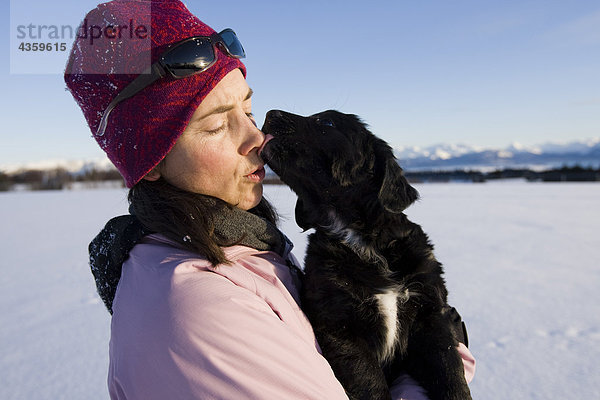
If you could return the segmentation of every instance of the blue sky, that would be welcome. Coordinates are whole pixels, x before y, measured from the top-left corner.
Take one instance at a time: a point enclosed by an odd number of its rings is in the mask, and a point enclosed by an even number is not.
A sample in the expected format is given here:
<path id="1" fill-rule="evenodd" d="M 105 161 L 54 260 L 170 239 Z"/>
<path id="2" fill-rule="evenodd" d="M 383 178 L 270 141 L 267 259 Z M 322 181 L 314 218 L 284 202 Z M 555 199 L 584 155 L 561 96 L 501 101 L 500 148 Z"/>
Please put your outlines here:
<path id="1" fill-rule="evenodd" d="M 516 141 L 526 144 L 600 137 L 600 4 L 597 0 L 493 1 L 340 1 L 205 1 L 186 0 L 187 8 L 218 31 L 229 26 L 239 34 L 247 53 L 248 82 L 254 90 L 254 111 L 260 124 L 269 109 L 277 108 L 305 115 L 331 108 L 360 115 L 371 127 L 373 132 L 394 145 L 429 145 L 443 142 L 502 147 Z M 39 54 L 30 64 L 48 72 L 44 74 L 21 73 L 23 69 L 10 67 L 18 55 L 15 24 L 77 25 L 87 11 L 98 3 L 86 0 L 60 0 L 56 2 L 14 0 L 2 3 L 5 39 L 0 42 L 4 62 L 0 71 L 2 123 L 0 139 L 0 165 L 50 159 L 78 159 L 103 156 L 92 137 L 83 117 L 69 93 L 65 91 L 61 71 L 68 53 Z"/>

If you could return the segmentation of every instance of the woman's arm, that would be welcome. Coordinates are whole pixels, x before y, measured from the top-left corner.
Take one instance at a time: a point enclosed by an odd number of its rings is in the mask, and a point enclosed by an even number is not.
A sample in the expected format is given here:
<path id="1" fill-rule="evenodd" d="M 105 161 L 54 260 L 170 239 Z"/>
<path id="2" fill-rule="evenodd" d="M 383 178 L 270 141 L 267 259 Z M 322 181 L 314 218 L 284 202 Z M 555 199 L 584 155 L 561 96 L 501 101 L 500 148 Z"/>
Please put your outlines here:
<path id="1" fill-rule="evenodd" d="M 136 366 L 128 365 L 134 373 L 118 374 L 110 380 L 112 398 L 176 399 L 348 399 L 325 359 L 320 355 L 312 341 L 302 332 L 281 320 L 265 299 L 248 289 L 234 285 L 225 277 L 206 271 L 198 271 L 179 282 L 168 298 L 168 313 L 157 313 L 160 317 L 149 324 L 154 331 L 142 333 L 139 340 L 145 341 Z"/>

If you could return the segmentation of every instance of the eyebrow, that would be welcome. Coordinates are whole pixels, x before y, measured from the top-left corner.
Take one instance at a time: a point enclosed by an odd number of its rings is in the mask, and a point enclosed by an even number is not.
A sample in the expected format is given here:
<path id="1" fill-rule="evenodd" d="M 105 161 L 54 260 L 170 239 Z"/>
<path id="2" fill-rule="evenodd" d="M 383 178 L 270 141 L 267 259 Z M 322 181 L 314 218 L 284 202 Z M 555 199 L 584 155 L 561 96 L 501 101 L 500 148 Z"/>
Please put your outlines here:
<path id="1" fill-rule="evenodd" d="M 199 117 L 194 120 L 194 122 L 199 121 L 211 115 L 215 114 L 219 114 L 227 112 L 233 109 L 236 106 L 233 104 L 225 104 L 227 105 L 222 105 L 215 108 Z M 254 93 L 252 89 L 250 87 L 243 101 L 244 102 L 250 99 Z"/>

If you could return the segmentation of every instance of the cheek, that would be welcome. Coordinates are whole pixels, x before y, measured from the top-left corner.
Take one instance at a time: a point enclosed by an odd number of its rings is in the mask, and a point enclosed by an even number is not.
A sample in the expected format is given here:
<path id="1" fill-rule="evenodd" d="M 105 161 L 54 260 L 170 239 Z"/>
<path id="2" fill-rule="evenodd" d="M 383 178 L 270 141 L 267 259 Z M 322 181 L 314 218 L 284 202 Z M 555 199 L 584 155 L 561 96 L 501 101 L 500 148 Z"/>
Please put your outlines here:
<path id="1" fill-rule="evenodd" d="M 225 167 L 223 164 L 223 152 L 217 152 L 218 146 L 200 145 L 190 145 L 184 142 L 173 148 L 171 152 L 166 159 L 165 167 L 163 171 L 163 177 L 171 183 L 180 188 L 200 193 L 205 193 L 217 184 L 225 173 Z"/>
<path id="2" fill-rule="evenodd" d="M 187 180 L 186 184 L 187 188 L 196 192 L 218 197 L 226 201 L 235 203 L 238 200 L 236 195 L 238 186 L 238 159 L 235 152 L 225 143 L 212 143 L 204 146 L 197 151 L 189 155 L 186 170 Z"/>
<path id="3" fill-rule="evenodd" d="M 211 175 L 220 174 L 223 170 L 225 166 L 224 163 L 224 157 L 220 155 L 213 152 L 201 152 L 192 156 L 190 164 L 193 164 L 195 170 L 199 173 L 205 173 Z"/>
<path id="4" fill-rule="evenodd" d="M 226 152 L 222 151 L 216 151 L 210 148 L 206 148 L 202 151 L 190 155 L 188 165 L 184 167 L 189 179 L 194 181 L 191 184 L 208 190 L 225 186 L 231 179 L 232 173 L 234 169 L 233 164 L 228 158 Z"/>

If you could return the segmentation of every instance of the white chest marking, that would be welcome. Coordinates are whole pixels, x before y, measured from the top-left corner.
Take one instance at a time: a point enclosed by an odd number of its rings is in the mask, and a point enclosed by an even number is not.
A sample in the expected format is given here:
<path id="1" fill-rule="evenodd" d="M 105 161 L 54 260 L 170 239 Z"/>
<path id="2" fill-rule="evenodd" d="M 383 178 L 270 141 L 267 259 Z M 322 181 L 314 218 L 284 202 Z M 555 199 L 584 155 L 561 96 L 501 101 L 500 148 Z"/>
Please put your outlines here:
<path id="1" fill-rule="evenodd" d="M 398 293 L 393 290 L 389 290 L 384 293 L 375 295 L 380 312 L 384 320 L 385 327 L 384 344 L 383 353 L 378 355 L 380 362 L 385 362 L 393 357 L 398 336 L 398 324 L 397 311 Z"/>
<path id="2" fill-rule="evenodd" d="M 383 348 L 377 356 L 380 363 L 385 363 L 393 358 L 398 338 L 398 320 L 397 313 L 398 301 L 405 302 L 408 298 L 408 290 L 402 291 L 392 289 L 388 289 L 383 293 L 374 296 L 384 323 Z M 334 211 L 329 212 L 329 223 L 322 226 L 323 229 L 336 236 L 346 245 L 354 251 L 359 257 L 368 262 L 379 262 L 387 267 L 387 261 L 371 246 L 365 243 L 359 233 L 352 229 L 347 227 Z"/>
<path id="3" fill-rule="evenodd" d="M 346 245 L 356 253 L 359 257 L 368 262 L 379 262 L 387 266 L 387 264 L 384 258 L 371 246 L 365 243 L 359 233 L 352 229 L 347 227 L 334 211 L 329 211 L 329 223 L 321 226 L 331 234 L 336 236 Z"/>

